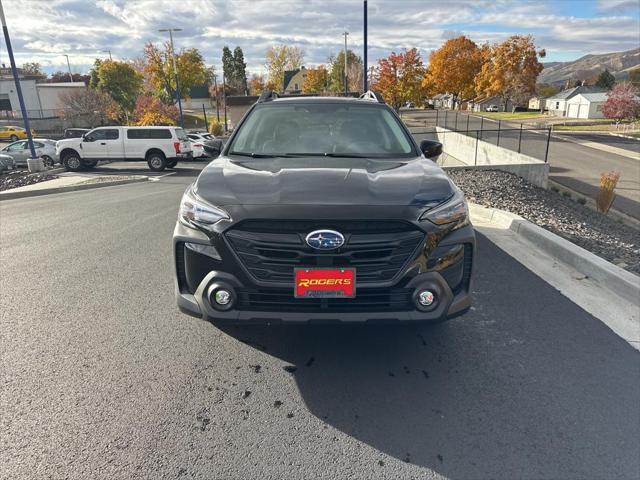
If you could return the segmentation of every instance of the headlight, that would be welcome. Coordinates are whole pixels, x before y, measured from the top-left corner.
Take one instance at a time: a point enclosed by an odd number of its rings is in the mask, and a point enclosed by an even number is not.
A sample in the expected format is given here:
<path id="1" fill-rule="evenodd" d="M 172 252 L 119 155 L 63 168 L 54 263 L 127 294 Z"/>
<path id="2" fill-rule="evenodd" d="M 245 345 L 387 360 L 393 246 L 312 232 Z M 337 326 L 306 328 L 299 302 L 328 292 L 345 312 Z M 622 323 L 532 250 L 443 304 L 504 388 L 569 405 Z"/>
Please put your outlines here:
<path id="1" fill-rule="evenodd" d="M 446 202 L 426 212 L 420 217 L 420 221 L 427 220 L 437 225 L 443 225 L 455 223 L 460 224 L 464 223 L 468 217 L 468 207 L 463 194 L 460 190 L 456 189 L 454 195 Z"/>
<path id="2" fill-rule="evenodd" d="M 223 219 L 230 219 L 229 215 L 223 210 L 208 203 L 197 196 L 193 190 L 193 184 L 186 190 L 181 200 L 179 216 L 180 222 L 187 226 L 194 228 L 195 227 L 206 228 L 214 224 Z"/>

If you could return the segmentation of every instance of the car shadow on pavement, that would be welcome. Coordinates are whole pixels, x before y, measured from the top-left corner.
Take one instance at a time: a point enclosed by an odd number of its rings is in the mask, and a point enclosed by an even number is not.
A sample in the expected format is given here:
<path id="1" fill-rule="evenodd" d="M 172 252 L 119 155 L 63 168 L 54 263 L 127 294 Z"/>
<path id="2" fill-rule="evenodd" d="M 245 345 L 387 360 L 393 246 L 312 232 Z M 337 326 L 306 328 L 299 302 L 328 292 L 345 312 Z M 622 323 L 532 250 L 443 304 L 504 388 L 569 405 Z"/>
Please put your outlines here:
<path id="1" fill-rule="evenodd" d="M 640 422 L 638 368 L 639 354 L 602 324 L 480 235 L 474 287 L 474 309 L 467 315 L 438 326 L 286 326 L 220 327 L 225 333 L 286 362 L 285 371 L 292 375 L 310 413 L 343 433 L 397 459 L 426 468 L 453 479 L 488 478 L 633 478 L 640 468 L 637 452 L 637 426 Z"/>

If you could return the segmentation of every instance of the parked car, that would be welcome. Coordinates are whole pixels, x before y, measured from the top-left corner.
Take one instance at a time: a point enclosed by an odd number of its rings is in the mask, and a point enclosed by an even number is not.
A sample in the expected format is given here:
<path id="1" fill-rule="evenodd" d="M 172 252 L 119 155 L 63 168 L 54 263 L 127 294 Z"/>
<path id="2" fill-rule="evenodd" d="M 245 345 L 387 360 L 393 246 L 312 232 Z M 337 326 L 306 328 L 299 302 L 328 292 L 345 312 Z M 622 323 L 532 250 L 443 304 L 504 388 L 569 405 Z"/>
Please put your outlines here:
<path id="1" fill-rule="evenodd" d="M 191 140 L 197 141 L 202 144 L 202 147 L 206 156 L 211 157 L 217 157 L 222 149 L 222 141 L 218 139 L 213 135 L 207 132 L 189 132 L 188 135 Z M 195 152 L 193 157 L 196 157 Z"/>
<path id="2" fill-rule="evenodd" d="M 15 162 L 13 158 L 13 157 L 4 154 L 0 154 L 0 171 L 10 170 L 15 168 Z"/>
<path id="3" fill-rule="evenodd" d="M 80 138 L 71 138 L 58 141 L 56 149 L 66 170 L 71 171 L 77 171 L 83 168 L 92 168 L 101 160 L 110 160 L 129 161 L 146 160 L 151 170 L 156 171 L 162 171 L 167 167 L 171 168 L 175 167 L 179 160 L 192 158 L 191 142 L 182 128 L 170 126 L 110 126 L 97 128 L 86 133 Z"/>
<path id="4" fill-rule="evenodd" d="M 490 105 L 486 108 L 486 112 L 498 112 L 499 110 L 499 109 L 497 105 Z"/>
<path id="5" fill-rule="evenodd" d="M 9 141 L 14 142 L 18 140 L 27 138 L 27 133 L 25 129 L 21 127 L 15 126 L 2 126 L 0 129 L 0 140 Z M 36 132 L 31 128 L 31 133 L 32 137 L 36 135 Z"/>
<path id="6" fill-rule="evenodd" d="M 204 145 L 199 141 L 190 139 L 190 142 L 193 154 L 193 159 L 197 158 L 206 157 L 206 153 L 204 149 Z"/>
<path id="7" fill-rule="evenodd" d="M 64 130 L 63 138 L 81 138 L 84 134 L 89 132 L 90 130 L 91 129 L 79 128 L 68 128 Z"/>
<path id="8" fill-rule="evenodd" d="M 46 166 L 52 166 L 56 163 L 60 163 L 59 158 L 56 152 L 56 141 L 51 139 L 39 138 L 33 138 L 33 141 L 36 157 L 42 158 Z M 27 140 L 20 140 L 3 147 L 0 151 L 2 154 L 11 156 L 14 160 L 16 166 L 27 166 L 27 159 L 31 158 L 31 154 Z"/>
<path id="9" fill-rule="evenodd" d="M 369 91 L 360 98 L 322 97 L 279 98 L 267 90 L 247 112 L 221 154 L 206 167 L 182 197 L 173 239 L 176 302 L 181 311 L 206 320 L 243 324 L 253 323 L 310 322 L 442 321 L 462 314 L 471 307 L 471 274 L 476 239 L 464 196 L 442 169 L 426 156 L 440 155 L 443 145 L 425 140 L 418 145 L 398 116 L 379 96 Z"/>

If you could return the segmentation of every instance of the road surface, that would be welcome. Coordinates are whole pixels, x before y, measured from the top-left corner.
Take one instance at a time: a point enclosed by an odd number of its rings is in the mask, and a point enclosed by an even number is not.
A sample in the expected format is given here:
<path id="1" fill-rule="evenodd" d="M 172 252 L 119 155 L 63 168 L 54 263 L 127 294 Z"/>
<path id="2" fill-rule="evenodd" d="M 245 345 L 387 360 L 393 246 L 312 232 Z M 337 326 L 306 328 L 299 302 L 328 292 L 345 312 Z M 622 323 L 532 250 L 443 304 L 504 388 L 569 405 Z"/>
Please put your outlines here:
<path id="1" fill-rule="evenodd" d="M 474 286 L 474 310 L 467 315 L 437 327 L 403 326 L 371 327 L 238 327 L 221 329 L 177 312 L 173 296 L 171 235 L 181 194 L 201 167 L 185 163 L 175 173 L 152 182 L 0 202 L 1 311 L 0 479 L 177 479 L 308 479 L 437 478 L 460 479 L 536 479 L 545 478 L 626 479 L 639 478 L 638 431 L 640 424 L 640 354 L 601 323 L 482 237 L 479 241 Z"/>

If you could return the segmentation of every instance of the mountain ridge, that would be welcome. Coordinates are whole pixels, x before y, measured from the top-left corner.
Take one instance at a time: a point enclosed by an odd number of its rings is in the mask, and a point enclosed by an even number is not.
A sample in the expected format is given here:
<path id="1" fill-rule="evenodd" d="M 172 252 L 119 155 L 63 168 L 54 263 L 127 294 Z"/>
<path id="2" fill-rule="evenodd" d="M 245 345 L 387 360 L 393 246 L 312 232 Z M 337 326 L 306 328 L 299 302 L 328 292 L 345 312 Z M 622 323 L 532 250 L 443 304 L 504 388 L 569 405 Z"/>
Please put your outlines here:
<path id="1" fill-rule="evenodd" d="M 629 71 L 640 67 L 640 48 L 636 48 L 631 50 L 601 54 L 588 54 L 573 61 L 567 62 L 553 62 L 543 63 L 544 67 L 538 78 L 538 83 L 545 83 L 558 85 L 563 84 L 568 80 L 584 80 L 590 77 L 597 75 L 606 69 L 618 79 L 622 80 L 627 79 L 629 75 Z"/>

